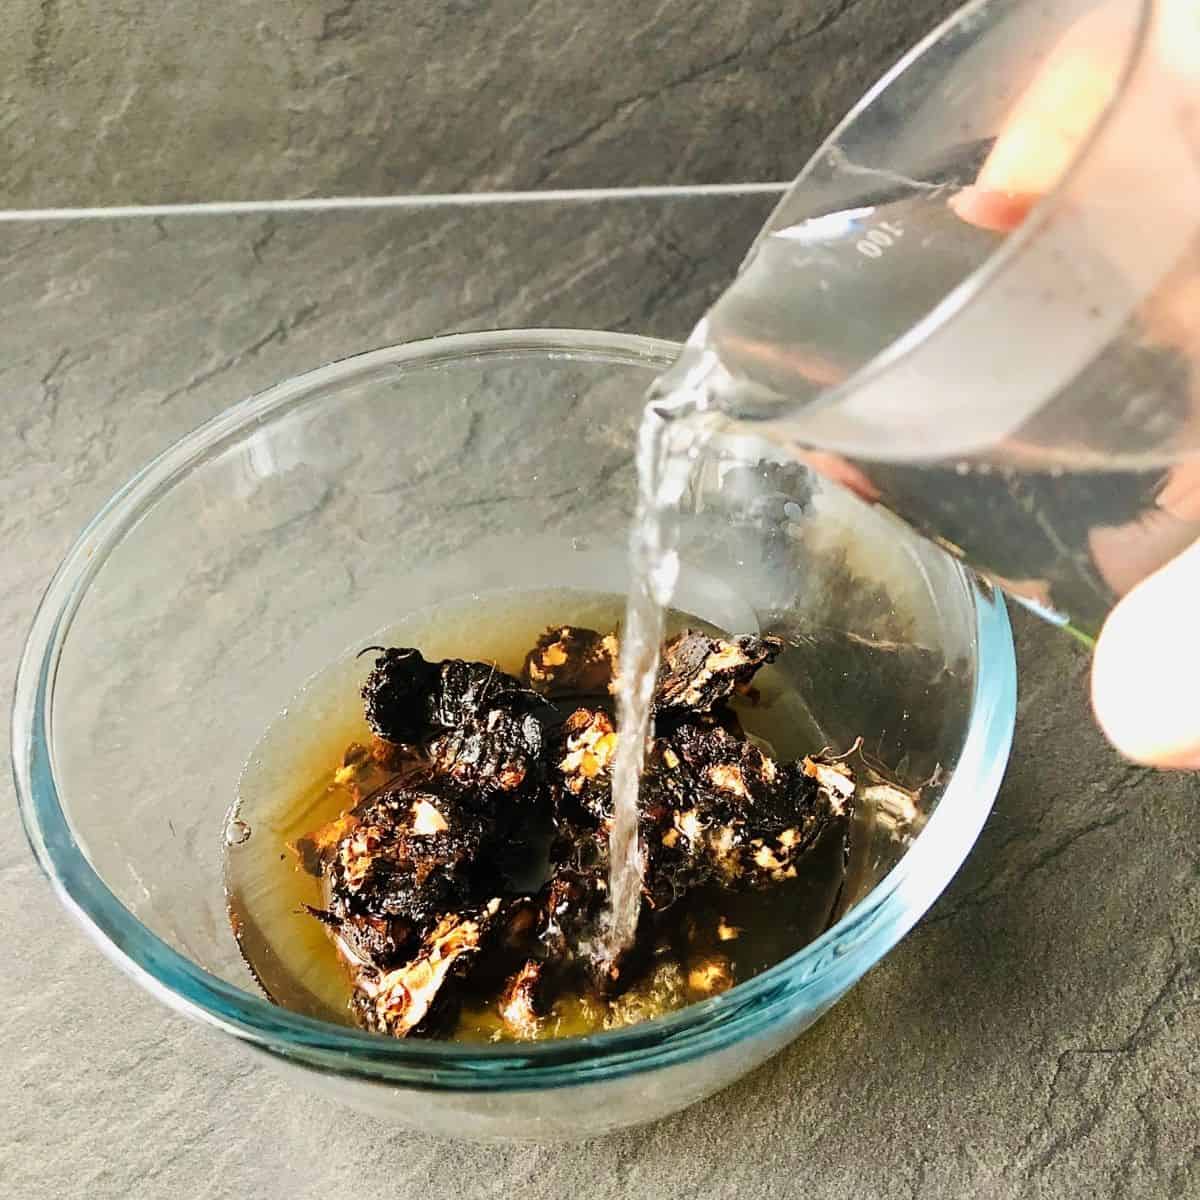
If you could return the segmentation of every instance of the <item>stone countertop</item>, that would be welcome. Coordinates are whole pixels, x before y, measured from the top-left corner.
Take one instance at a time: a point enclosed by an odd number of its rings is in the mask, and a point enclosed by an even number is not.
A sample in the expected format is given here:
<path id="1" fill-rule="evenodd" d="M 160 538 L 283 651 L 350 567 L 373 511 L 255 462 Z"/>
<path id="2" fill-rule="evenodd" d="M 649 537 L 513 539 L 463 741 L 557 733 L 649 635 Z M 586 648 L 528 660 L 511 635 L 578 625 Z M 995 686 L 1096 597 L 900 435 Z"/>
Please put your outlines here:
<path id="1" fill-rule="evenodd" d="M 1193 833 L 1200 789 L 1192 776 L 1153 774 L 1118 762 L 1089 722 L 1086 660 L 1064 637 L 1016 613 L 1022 693 L 1012 765 L 983 837 L 956 881 L 906 940 L 825 1018 L 778 1058 L 727 1092 L 658 1125 L 577 1147 L 459 1148 L 372 1125 L 294 1089 L 227 1041 L 168 1012 L 108 964 L 64 915 L 24 848 L 8 780 L 0 786 L 10 819 L 0 824 L 0 1096 L 0 1194 L 25 1197 L 226 1198 L 362 1194 L 400 1197 L 807 1196 L 817 1198 L 1184 1196 L 1199 1195 L 1200 861 Z M 239 0 L 186 5 L 60 6 L 52 0 L 14 0 L 16 33 L 7 43 L 6 204 L 253 195 L 773 178 L 791 172 L 841 109 L 948 5 L 813 1 L 599 6 L 305 0 L 284 25 Z M 559 324 L 682 336 L 735 264 L 770 205 L 760 197 L 454 213 L 0 227 L 0 388 L 7 431 L 0 443 L 0 685 L 7 693 L 37 597 L 77 529 L 140 463 L 215 411 L 261 386 L 356 349 L 454 329 Z M 475 94 L 487 121 L 463 107 Z"/>

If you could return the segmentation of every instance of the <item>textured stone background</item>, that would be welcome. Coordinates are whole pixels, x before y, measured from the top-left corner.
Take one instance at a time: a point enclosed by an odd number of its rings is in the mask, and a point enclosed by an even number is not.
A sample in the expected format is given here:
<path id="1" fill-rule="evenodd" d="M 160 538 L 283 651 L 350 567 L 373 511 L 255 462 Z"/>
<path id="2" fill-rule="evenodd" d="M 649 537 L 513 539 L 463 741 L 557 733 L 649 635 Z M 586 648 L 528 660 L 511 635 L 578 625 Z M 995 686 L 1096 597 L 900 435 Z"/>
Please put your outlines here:
<path id="1" fill-rule="evenodd" d="M 108 965 L 61 913 L 22 845 L 8 782 L 0 785 L 10 818 L 0 825 L 0 1194 L 35 1198 L 324 1196 L 357 1187 L 376 1196 L 677 1196 L 952 1197 L 1191 1196 L 1200 1192 L 1196 1115 L 1200 1093 L 1200 867 L 1195 836 L 1197 781 L 1125 767 L 1102 744 L 1086 716 L 1086 663 L 1063 638 L 1017 615 L 1023 693 L 1013 763 L 990 825 L 963 872 L 920 927 L 812 1032 L 745 1083 L 675 1119 L 589 1146 L 546 1149 L 459 1149 L 372 1126 L 292 1090 L 228 1043 L 169 1014 Z M 871 78 L 950 5 L 836 0 L 576 4 L 309 0 L 296 3 L 8 0 L 0 82 L 0 156 L 4 205 L 785 177 Z M 0 690 L 8 690 L 36 598 L 74 533 L 148 455 L 250 390 L 351 350 L 455 328 L 568 323 L 680 336 L 731 272 L 768 206 L 760 199 L 737 199 L 453 214 L 0 228 L 0 546 Z"/>
<path id="2" fill-rule="evenodd" d="M 953 5 L 944 0 L 911 0 L 903 5 L 864 0 L 611 1 L 591 5 L 560 0 L 445 0 L 305 0 L 292 4 L 220 0 L 201 8 L 187 0 L 124 0 L 81 4 L 58 0 L 8 0 L 0 113 L 0 152 L 8 200 L 25 204 L 288 195 L 784 178 L 798 171 L 815 137 L 840 116 L 872 78 Z"/>

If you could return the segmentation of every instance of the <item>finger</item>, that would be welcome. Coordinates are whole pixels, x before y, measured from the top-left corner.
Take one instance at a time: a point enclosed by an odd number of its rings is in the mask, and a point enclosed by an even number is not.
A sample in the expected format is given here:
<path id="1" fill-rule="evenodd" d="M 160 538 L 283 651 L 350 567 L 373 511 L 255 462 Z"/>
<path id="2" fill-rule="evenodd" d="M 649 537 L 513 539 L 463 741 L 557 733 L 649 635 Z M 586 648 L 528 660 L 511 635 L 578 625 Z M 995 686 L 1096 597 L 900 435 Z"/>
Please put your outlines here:
<path id="1" fill-rule="evenodd" d="M 963 221 L 997 232 L 1008 232 L 1019 226 L 1038 199 L 1049 192 L 1063 176 L 1118 87 L 1128 40 L 1124 4 L 1109 4 L 1088 15 L 1065 34 L 1005 118 L 993 146 L 973 186 L 964 189 L 948 201 L 952 209 Z"/>
<path id="2" fill-rule="evenodd" d="M 1092 675 L 1092 704 L 1101 727 L 1118 750 L 1135 761 L 1162 767 L 1200 769 L 1200 545 L 1199 541 L 1131 591 L 1107 619 L 1097 646 Z"/>
<path id="3" fill-rule="evenodd" d="M 1018 227 L 1039 198 L 1039 194 L 990 191 L 978 186 L 969 186 L 956 193 L 948 202 L 950 208 L 960 219 L 981 229 L 999 233 L 1007 233 Z"/>
<path id="4" fill-rule="evenodd" d="M 880 499 L 881 494 L 865 473 L 857 466 L 839 455 L 824 452 L 810 451 L 800 451 L 800 460 L 826 478 L 851 491 L 861 499 L 873 504 Z"/>

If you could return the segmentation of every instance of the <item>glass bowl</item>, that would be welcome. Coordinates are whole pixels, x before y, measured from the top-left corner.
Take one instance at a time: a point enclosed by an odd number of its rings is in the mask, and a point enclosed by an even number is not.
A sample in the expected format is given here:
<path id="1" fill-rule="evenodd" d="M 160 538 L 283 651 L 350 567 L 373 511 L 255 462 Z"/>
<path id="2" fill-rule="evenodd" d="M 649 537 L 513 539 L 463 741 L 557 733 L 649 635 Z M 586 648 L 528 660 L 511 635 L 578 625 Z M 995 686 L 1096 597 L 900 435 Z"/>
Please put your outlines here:
<path id="1" fill-rule="evenodd" d="M 797 954 L 721 995 L 641 1026 L 560 1041 L 488 1046 L 391 1040 L 301 1015 L 268 1003 L 242 963 L 228 924 L 222 881 L 224 823 L 242 771 L 264 731 L 311 675 L 407 613 L 498 589 L 568 587 L 621 593 L 627 580 L 624 552 L 634 493 L 632 446 L 644 390 L 680 349 L 667 342 L 596 332 L 536 330 L 456 335 L 360 355 L 316 370 L 234 406 L 165 452 L 125 486 L 82 533 L 49 586 L 26 644 L 15 697 L 13 748 L 21 812 L 35 856 L 67 908 L 115 963 L 171 1008 L 216 1027 L 318 1089 L 419 1130 L 478 1139 L 575 1139 L 660 1117 L 704 1097 L 752 1069 L 815 1021 L 901 938 L 952 878 L 984 824 L 1007 762 L 1015 710 L 1015 661 L 1004 603 L 945 555 L 887 516 L 825 486 L 752 435 L 721 436 L 687 503 L 678 607 L 729 629 L 780 633 L 797 647 L 786 655 L 822 738 L 841 750 L 863 735 L 873 756 L 923 792 L 920 813 L 862 806 L 848 875 L 830 927 Z"/>

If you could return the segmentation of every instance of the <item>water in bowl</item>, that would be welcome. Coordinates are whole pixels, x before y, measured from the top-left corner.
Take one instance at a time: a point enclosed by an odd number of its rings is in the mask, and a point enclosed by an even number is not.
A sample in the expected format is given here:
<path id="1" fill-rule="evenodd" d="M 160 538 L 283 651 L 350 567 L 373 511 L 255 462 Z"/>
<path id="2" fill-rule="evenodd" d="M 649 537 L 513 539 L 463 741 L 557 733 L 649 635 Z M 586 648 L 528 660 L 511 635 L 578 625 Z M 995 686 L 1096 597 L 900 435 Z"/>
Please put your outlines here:
<path id="1" fill-rule="evenodd" d="M 310 681 L 269 728 L 244 771 L 227 827 L 225 862 L 230 919 L 245 960 L 268 996 L 291 1009 L 335 1022 L 351 1023 L 349 979 L 325 930 L 303 907 L 324 905 L 321 880 L 299 869 L 287 843 L 336 816 L 353 802 L 350 791 L 335 776 L 347 744 L 370 739 L 358 693 L 371 662 L 353 656 L 357 646 Z M 390 628 L 364 636 L 363 644 L 417 645 L 428 659 L 458 657 L 495 662 L 500 669 L 518 675 L 526 654 L 546 627 L 569 624 L 628 633 L 623 596 L 569 589 L 486 592 L 412 614 Z M 800 878 L 772 891 L 731 897 L 730 921 L 741 932 L 727 946 L 735 980 L 741 981 L 784 958 L 820 934 L 860 889 L 852 885 L 869 838 L 854 846 L 847 864 L 842 837 L 830 837 L 813 849 Z M 827 739 L 805 704 L 787 652 L 755 678 L 759 699 L 734 702 L 744 728 L 785 760 L 820 749 Z M 650 976 L 615 1005 L 601 1006 L 578 997 L 564 996 L 541 1027 L 540 1036 L 555 1037 L 586 1033 L 650 1017 L 697 998 Z M 465 1004 L 452 1035 L 461 1040 L 498 1040 L 508 1035 L 492 1004 Z M 668 608 L 649 614 L 659 632 L 651 638 L 656 657 L 659 638 L 687 628 L 721 632 L 692 615 Z"/>

